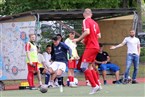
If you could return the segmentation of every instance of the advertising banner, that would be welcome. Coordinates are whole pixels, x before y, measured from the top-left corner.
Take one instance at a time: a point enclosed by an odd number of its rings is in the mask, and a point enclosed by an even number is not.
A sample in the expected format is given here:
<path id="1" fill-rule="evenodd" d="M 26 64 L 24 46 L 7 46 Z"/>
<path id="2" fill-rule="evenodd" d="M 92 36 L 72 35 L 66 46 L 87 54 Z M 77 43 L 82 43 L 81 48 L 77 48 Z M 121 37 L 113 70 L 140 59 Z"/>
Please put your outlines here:
<path id="1" fill-rule="evenodd" d="M 27 69 L 26 58 L 25 45 L 27 41 L 28 43 L 28 35 L 31 33 L 35 33 L 35 21 L 30 21 L 28 22 L 19 22 L 1 23 L 0 26 L 0 80 L 11 80 L 26 79 L 27 77 L 27 73 L 28 73 Z"/>

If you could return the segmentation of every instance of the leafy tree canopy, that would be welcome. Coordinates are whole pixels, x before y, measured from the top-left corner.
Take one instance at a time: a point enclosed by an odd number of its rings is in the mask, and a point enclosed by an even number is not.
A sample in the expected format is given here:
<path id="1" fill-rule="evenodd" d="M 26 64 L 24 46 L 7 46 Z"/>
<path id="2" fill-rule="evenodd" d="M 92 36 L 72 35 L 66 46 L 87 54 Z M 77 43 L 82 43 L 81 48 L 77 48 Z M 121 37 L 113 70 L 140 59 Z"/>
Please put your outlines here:
<path id="1" fill-rule="evenodd" d="M 49 9 L 77 9 L 88 8 L 86 7 L 91 8 L 118 8 L 121 0 L 5 0 L 0 6 L 1 11 L 0 15 L 1 14 L 9 15 L 23 12 L 32 10 Z"/>

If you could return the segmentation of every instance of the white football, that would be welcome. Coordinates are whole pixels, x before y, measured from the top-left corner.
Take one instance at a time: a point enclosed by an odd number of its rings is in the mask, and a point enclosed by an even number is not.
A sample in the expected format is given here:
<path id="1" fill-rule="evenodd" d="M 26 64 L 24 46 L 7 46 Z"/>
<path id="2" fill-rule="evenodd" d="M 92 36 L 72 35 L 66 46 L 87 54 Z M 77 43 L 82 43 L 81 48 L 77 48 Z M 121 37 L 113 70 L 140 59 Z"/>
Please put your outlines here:
<path id="1" fill-rule="evenodd" d="M 40 92 L 42 93 L 46 93 L 48 90 L 48 86 L 46 85 L 41 85 L 40 88 Z"/>
<path id="2" fill-rule="evenodd" d="M 76 78 L 74 78 L 74 84 L 77 85 L 78 85 L 78 79 Z"/>

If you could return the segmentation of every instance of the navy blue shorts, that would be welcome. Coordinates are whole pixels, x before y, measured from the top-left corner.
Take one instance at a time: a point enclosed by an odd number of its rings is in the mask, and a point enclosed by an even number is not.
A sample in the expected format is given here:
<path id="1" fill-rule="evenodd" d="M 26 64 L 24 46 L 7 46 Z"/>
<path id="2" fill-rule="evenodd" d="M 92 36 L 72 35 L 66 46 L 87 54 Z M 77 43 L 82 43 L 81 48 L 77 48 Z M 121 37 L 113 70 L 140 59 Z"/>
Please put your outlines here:
<path id="1" fill-rule="evenodd" d="M 110 63 L 108 64 L 101 64 L 100 67 L 101 71 L 104 71 L 105 69 L 105 71 L 109 69 L 110 70 L 114 72 L 119 71 L 120 70 L 119 66 L 115 64 Z"/>

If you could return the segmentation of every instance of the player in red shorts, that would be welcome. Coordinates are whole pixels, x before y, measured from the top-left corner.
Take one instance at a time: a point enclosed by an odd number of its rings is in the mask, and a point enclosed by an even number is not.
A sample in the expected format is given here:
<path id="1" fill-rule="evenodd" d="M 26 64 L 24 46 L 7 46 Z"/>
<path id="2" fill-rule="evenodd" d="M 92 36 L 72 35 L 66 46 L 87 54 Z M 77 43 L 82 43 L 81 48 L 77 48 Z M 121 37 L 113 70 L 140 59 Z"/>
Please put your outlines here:
<path id="1" fill-rule="evenodd" d="M 79 58 L 76 47 L 77 47 L 76 43 L 74 41 L 73 43 L 74 36 L 75 38 L 75 33 L 74 32 L 70 32 L 69 35 L 69 37 L 65 40 L 65 44 L 71 48 L 72 52 L 72 56 L 70 60 L 68 62 L 68 72 L 69 86 L 71 87 L 75 87 L 78 85 L 73 84 L 74 80 L 74 70 L 76 67 L 76 60 L 80 59 Z"/>
<path id="2" fill-rule="evenodd" d="M 29 36 L 30 40 L 31 41 L 27 43 L 25 47 L 26 53 L 26 58 L 28 69 L 28 74 L 27 79 L 29 84 L 30 90 L 32 90 L 36 89 L 34 85 L 34 74 L 37 73 L 38 74 L 38 78 L 40 82 L 40 85 L 42 85 L 41 79 L 40 72 L 38 69 L 38 54 L 36 44 L 34 43 L 36 38 L 35 34 L 30 34 Z"/>
<path id="3" fill-rule="evenodd" d="M 93 94 L 99 90 L 100 89 L 100 85 L 98 81 L 98 77 L 94 69 L 93 68 L 95 60 L 95 58 L 99 51 L 100 47 L 99 48 L 98 38 L 102 37 L 101 36 L 99 27 L 97 23 L 92 19 L 91 20 L 92 14 L 92 13 L 91 9 L 87 8 L 86 10 L 85 8 L 83 15 L 85 19 L 83 21 L 83 31 L 82 35 L 78 38 L 73 40 L 74 42 L 81 41 L 82 41 L 85 46 L 85 48 L 82 58 L 82 62 L 81 67 L 84 72 L 85 76 L 89 81 L 91 85 L 92 89 L 90 93 L 88 94 Z"/>

